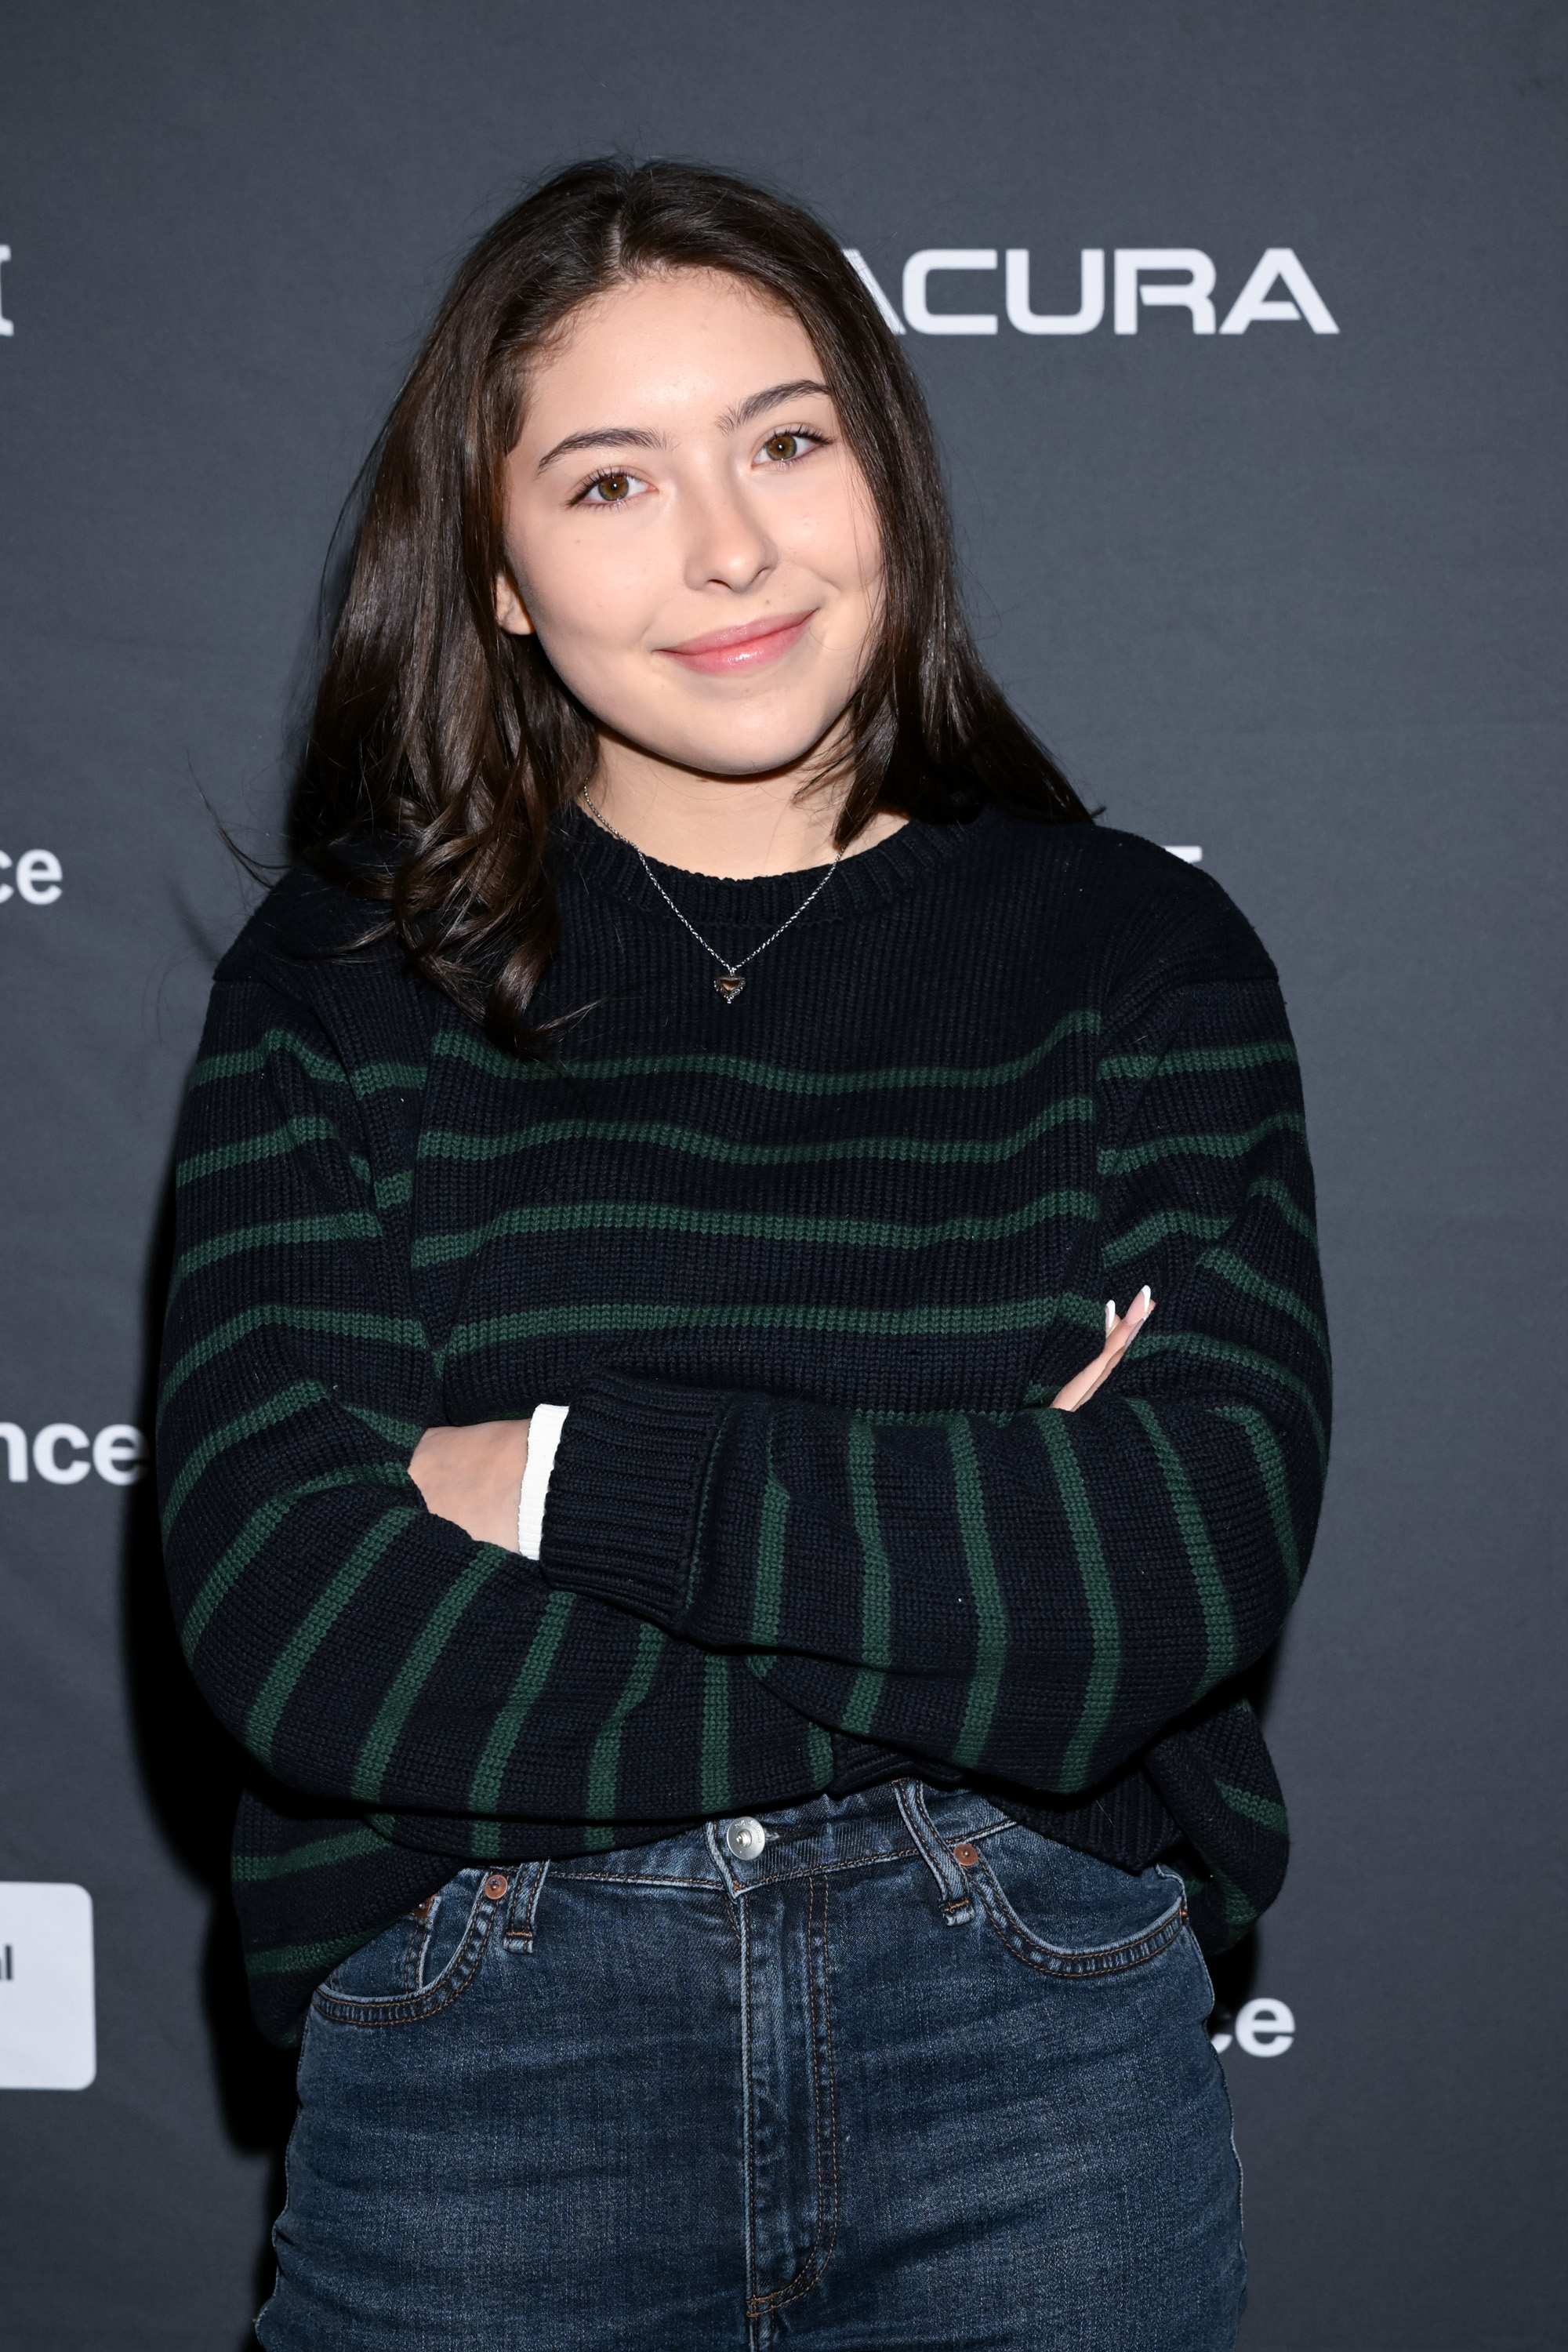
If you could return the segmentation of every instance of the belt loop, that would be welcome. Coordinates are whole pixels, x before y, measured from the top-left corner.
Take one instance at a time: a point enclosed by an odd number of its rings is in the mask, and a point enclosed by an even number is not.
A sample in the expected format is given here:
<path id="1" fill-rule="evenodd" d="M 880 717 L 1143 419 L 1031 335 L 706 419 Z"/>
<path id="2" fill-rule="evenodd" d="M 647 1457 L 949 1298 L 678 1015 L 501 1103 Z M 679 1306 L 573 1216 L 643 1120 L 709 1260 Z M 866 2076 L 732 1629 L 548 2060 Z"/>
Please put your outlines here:
<path id="1" fill-rule="evenodd" d="M 504 1948 L 509 1951 L 532 1953 L 537 1904 L 550 1865 L 547 1860 L 517 1864 L 514 1873 L 510 1905 L 508 1911 L 503 1936 Z"/>
<path id="2" fill-rule="evenodd" d="M 926 1807 L 922 1785 L 917 1780 L 897 1782 L 894 1791 L 902 1818 L 938 1885 L 945 1924 L 954 1927 L 966 1924 L 974 1917 L 974 1907 L 965 1874 L 932 1824 Z"/>

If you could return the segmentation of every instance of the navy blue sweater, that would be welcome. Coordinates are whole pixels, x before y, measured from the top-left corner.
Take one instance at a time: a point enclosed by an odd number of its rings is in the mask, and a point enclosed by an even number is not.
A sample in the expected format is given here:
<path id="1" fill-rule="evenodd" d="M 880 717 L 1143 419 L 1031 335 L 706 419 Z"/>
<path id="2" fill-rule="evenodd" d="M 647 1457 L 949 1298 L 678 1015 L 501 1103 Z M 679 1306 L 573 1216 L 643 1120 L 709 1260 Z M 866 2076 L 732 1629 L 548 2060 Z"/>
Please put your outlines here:
<path id="1" fill-rule="evenodd" d="M 581 1853 L 909 1773 L 982 1786 L 1033 1825 L 1131 1869 L 1174 1850 L 1188 1868 L 1194 1923 L 1211 1949 L 1233 1938 L 1278 1890 L 1287 1851 L 1281 1796 L 1238 1679 L 1276 1638 L 1308 1559 L 1326 1464 L 1329 1370 L 1297 1066 L 1273 967 L 1215 883 L 1134 836 L 985 814 L 965 826 L 915 824 L 853 858 L 723 1003 L 710 962 L 658 898 L 632 853 L 576 813 L 563 819 L 563 946 L 537 1004 L 541 1017 L 589 1005 L 549 1064 L 509 1057 L 385 946 L 345 953 L 366 908 L 303 872 L 275 889 L 220 967 L 180 1135 L 178 1253 L 165 1345 L 158 1461 L 169 1575 L 186 1653 L 207 1699 L 254 1759 L 233 1864 L 258 2017 L 284 2041 L 331 1967 L 465 1863 Z M 425 1427 L 526 1414 L 542 1399 L 570 1404 L 535 1564 L 426 1512 L 406 1466 Z M 821 875 L 725 882 L 660 869 L 698 929 L 736 958 L 784 919 Z M 1158 1312 L 1105 1388 L 1073 1416 L 1048 1400 L 1100 1349 L 1104 1303 L 1150 1283 Z"/>

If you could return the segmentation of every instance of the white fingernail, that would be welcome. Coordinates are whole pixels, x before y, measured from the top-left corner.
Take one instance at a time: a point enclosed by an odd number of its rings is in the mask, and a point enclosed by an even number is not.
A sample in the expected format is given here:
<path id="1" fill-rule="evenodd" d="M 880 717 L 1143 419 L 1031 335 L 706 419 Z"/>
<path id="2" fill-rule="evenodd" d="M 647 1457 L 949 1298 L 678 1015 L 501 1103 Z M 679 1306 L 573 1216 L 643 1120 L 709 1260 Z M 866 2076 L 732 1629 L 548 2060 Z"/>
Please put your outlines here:
<path id="1" fill-rule="evenodd" d="M 1152 1310 L 1152 1297 L 1150 1286 L 1144 1285 L 1141 1294 L 1145 1317 Z"/>
<path id="2" fill-rule="evenodd" d="M 1108 1337 L 1116 1320 L 1116 1307 L 1114 1299 L 1108 1299 L 1105 1307 L 1105 1329 Z"/>

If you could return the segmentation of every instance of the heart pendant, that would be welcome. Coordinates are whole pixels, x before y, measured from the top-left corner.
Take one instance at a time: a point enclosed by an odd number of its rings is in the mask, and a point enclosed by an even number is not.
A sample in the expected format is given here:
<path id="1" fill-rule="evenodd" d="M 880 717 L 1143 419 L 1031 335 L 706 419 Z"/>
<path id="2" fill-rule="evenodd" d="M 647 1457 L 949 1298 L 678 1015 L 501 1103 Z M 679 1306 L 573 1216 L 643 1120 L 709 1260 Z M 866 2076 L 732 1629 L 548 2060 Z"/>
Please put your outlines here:
<path id="1" fill-rule="evenodd" d="M 721 998 L 728 1003 L 733 1002 L 746 984 L 744 975 L 733 972 L 727 972 L 715 977 L 714 986 Z"/>

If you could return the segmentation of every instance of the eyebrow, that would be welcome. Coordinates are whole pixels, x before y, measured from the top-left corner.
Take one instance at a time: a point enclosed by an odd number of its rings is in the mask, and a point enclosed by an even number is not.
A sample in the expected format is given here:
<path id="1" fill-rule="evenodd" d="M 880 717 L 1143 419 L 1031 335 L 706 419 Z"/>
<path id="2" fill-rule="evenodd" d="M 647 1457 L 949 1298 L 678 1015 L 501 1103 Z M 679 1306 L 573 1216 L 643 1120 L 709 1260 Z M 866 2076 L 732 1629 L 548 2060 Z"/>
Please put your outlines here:
<path id="1" fill-rule="evenodd" d="M 542 473 L 563 456 L 595 448 L 657 448 L 668 446 L 667 436 L 641 428 L 626 425 L 611 425 L 577 432 L 563 437 L 541 457 L 536 470 Z M 751 422 L 784 400 L 811 394 L 827 395 L 828 387 L 818 380 L 802 378 L 771 386 L 752 395 L 716 420 L 721 432 L 731 432 Z"/>
<path id="2" fill-rule="evenodd" d="M 732 430 L 754 420 L 767 410 L 787 399 L 812 394 L 827 394 L 827 385 L 815 379 L 795 379 L 771 387 L 753 394 L 719 420 L 721 430 Z"/>

